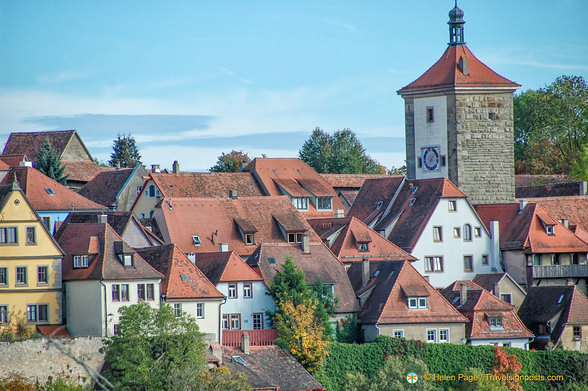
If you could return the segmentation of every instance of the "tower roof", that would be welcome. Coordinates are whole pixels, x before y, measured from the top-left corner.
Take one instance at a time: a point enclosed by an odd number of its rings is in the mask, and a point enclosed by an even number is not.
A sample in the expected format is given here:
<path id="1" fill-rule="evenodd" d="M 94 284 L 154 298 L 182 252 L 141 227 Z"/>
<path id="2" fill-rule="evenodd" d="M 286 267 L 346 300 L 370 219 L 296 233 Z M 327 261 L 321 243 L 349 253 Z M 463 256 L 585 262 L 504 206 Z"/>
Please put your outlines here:
<path id="1" fill-rule="evenodd" d="M 465 44 L 463 45 L 450 45 L 438 61 L 416 80 L 396 92 L 401 95 L 422 92 L 427 92 L 449 90 L 488 89 L 516 90 L 520 85 L 499 75 L 478 59 L 473 54 Z"/>

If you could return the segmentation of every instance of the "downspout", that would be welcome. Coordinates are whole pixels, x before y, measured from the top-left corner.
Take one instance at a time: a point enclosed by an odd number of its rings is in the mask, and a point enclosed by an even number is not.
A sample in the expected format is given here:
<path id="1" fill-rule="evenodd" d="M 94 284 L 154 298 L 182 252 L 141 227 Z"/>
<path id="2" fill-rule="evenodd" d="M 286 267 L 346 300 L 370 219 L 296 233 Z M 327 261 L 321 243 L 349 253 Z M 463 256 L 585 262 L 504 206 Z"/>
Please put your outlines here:
<path id="1" fill-rule="evenodd" d="M 219 305 L 219 327 L 218 325 L 219 332 L 218 337 L 219 345 L 222 346 L 222 308 L 220 307 L 226 303 L 227 299 L 227 297 L 225 296 L 223 296 L 223 300 Z"/>
<path id="2" fill-rule="evenodd" d="M 536 337 L 532 337 L 529 341 L 524 343 L 525 347 L 525 350 L 529 350 L 529 346 L 527 346 L 531 344 L 530 343 L 534 342 L 535 338 Z"/>
<path id="3" fill-rule="evenodd" d="M 107 288 L 102 279 L 101 278 L 100 283 L 104 289 L 104 317 L 105 337 L 108 337 L 108 318 L 107 299 Z"/>
<path id="4" fill-rule="evenodd" d="M 380 336 L 381 334 L 380 328 L 379 328 L 377 323 L 375 323 L 375 327 L 377 331 L 377 336 Z"/>

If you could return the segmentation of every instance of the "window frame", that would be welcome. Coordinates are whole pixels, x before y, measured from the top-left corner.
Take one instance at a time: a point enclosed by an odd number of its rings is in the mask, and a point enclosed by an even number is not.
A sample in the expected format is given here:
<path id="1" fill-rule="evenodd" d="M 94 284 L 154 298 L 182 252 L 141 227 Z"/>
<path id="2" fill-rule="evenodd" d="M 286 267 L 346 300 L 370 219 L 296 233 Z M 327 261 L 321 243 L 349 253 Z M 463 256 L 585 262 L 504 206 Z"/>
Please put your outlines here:
<path id="1" fill-rule="evenodd" d="M 26 315 L 28 324 L 46 324 L 50 322 L 50 318 L 49 305 L 48 303 L 37 303 L 33 304 L 27 304 L 27 308 Z M 44 319 L 39 319 L 42 313 L 47 317 Z M 30 316 L 34 313 L 34 319 Z M 41 310 L 41 308 L 45 308 L 43 312 Z M 31 310 L 34 308 L 34 311 Z"/>
<path id="2" fill-rule="evenodd" d="M 75 269 L 79 269 L 88 268 L 89 266 L 89 255 L 84 254 L 82 255 L 74 255 L 73 258 L 73 268 Z"/>
<path id="3" fill-rule="evenodd" d="M 300 211 L 308 211 L 309 209 L 309 197 L 292 197 L 292 202 L 296 209 Z"/>
<path id="4" fill-rule="evenodd" d="M 474 266 L 474 259 L 473 255 L 464 255 L 463 258 L 463 262 L 464 272 L 473 272 Z"/>
<path id="5" fill-rule="evenodd" d="M 192 239 L 194 247 L 195 246 L 201 246 L 202 243 L 200 238 L 199 235 L 192 235 Z"/>
<path id="6" fill-rule="evenodd" d="M 500 293 L 500 299 L 503 301 L 508 302 L 506 303 L 512 304 L 512 294 L 510 293 Z M 505 300 L 506 297 L 508 297 L 508 300 Z M 504 296 L 505 298 L 502 297 Z"/>
<path id="7" fill-rule="evenodd" d="M 477 226 L 475 227 L 474 228 L 474 237 L 481 237 L 482 235 L 481 233 L 482 231 L 481 227 Z"/>
<path id="8" fill-rule="evenodd" d="M 456 238 L 461 238 L 461 227 L 453 227 L 453 237 Z"/>
<path id="9" fill-rule="evenodd" d="M 443 329 L 439 329 L 439 340 L 438 338 L 439 343 L 449 343 L 450 341 L 450 329 L 448 328 L 441 328 Z M 444 339 L 443 340 L 442 336 L 445 331 L 446 335 L 446 338 Z"/>
<path id="10" fill-rule="evenodd" d="M 248 233 L 244 234 L 245 238 L 245 244 L 248 245 L 255 245 L 254 234 L 252 233 Z"/>
<path id="11" fill-rule="evenodd" d="M 253 284 L 251 283 L 243 283 L 243 298 L 253 298 Z M 248 287 L 248 293 L 247 291 L 246 287 L 247 289 Z"/>
<path id="12" fill-rule="evenodd" d="M 252 317 L 253 321 L 253 330 L 259 330 L 264 329 L 264 313 L 253 313 Z"/>
<path id="13" fill-rule="evenodd" d="M 363 243 L 358 243 L 358 252 L 368 252 L 369 250 L 369 243 L 365 242 L 361 242 Z"/>
<path id="14" fill-rule="evenodd" d="M 443 257 L 444 256 L 425 256 L 425 272 L 432 273 L 440 273 L 444 272 Z"/>
<path id="15" fill-rule="evenodd" d="M 37 284 L 40 285 L 49 285 L 49 266 L 47 265 L 38 265 L 37 268 Z M 44 270 L 44 280 L 41 279 L 42 274 L 41 273 L 42 270 Z"/>
<path id="16" fill-rule="evenodd" d="M 120 284 L 121 288 L 120 290 L 121 292 L 121 300 L 119 301 L 126 302 L 130 301 L 130 288 L 129 284 Z"/>
<path id="17" fill-rule="evenodd" d="M 199 319 L 204 319 L 205 317 L 205 303 L 196 303 L 196 318 Z"/>
<path id="18" fill-rule="evenodd" d="M 16 277 L 15 282 L 16 286 L 27 286 L 28 284 L 28 267 L 26 266 L 16 266 Z M 24 273 L 20 276 L 24 278 L 24 283 L 19 276 L 20 272 L 21 272 L 24 271 Z"/>
<path id="19" fill-rule="evenodd" d="M 429 343 L 437 343 L 437 329 L 431 329 L 427 328 L 426 331 L 426 342 Z M 432 335 L 433 339 L 430 339 L 430 333 L 432 333 Z"/>
<path id="20" fill-rule="evenodd" d="M 36 245 L 37 243 L 36 227 L 34 226 L 29 226 L 25 227 L 25 244 L 28 245 Z M 32 231 L 32 240 L 29 240 L 29 235 Z"/>
<path id="21" fill-rule="evenodd" d="M 439 243 L 437 242 L 443 242 L 443 231 L 442 226 L 433 226 L 433 242 Z"/>
<path id="22" fill-rule="evenodd" d="M 470 224 L 466 223 L 463 227 L 463 240 L 466 241 L 471 241 L 472 239 L 472 227 Z"/>
<path id="23" fill-rule="evenodd" d="M 173 306 L 175 318 L 181 318 L 182 316 L 182 304 L 180 303 L 174 303 Z"/>
<path id="24" fill-rule="evenodd" d="M 448 211 L 451 212 L 457 212 L 457 201 L 455 200 L 449 200 L 448 203 Z"/>
<path id="25" fill-rule="evenodd" d="M 320 197 L 316 197 L 317 202 L 317 206 L 316 207 L 317 211 L 331 211 L 332 209 L 332 197 L 328 196 L 324 196 Z M 328 206 L 325 206 L 327 199 L 328 201 Z"/>
<path id="26" fill-rule="evenodd" d="M 582 339 L 582 326 L 576 326 L 574 325 L 572 329 L 572 333 L 573 339 L 577 341 Z"/>
<path id="27" fill-rule="evenodd" d="M 417 297 L 409 297 L 407 302 L 409 310 L 410 309 L 418 309 L 418 301 Z"/>
<path id="28" fill-rule="evenodd" d="M 4 266 L 0 267 L 0 287 L 7 287 L 9 284 L 9 272 L 8 267 Z"/>
<path id="29" fill-rule="evenodd" d="M 237 299 L 238 297 L 238 284 L 236 283 L 231 283 L 233 284 L 228 284 L 227 293 L 228 291 L 227 297 L 230 299 Z"/>
<path id="30" fill-rule="evenodd" d="M 393 329 L 393 337 L 396 338 L 404 338 L 404 329 Z"/>
<path id="31" fill-rule="evenodd" d="M 428 309 L 428 298 L 426 297 L 418 297 L 418 303 L 417 308 L 420 309 Z M 423 301 L 424 299 L 424 303 L 423 305 Z"/>
<path id="32" fill-rule="evenodd" d="M 9 304 L 0 304 L 0 325 L 7 325 L 11 322 L 10 321 Z"/>
<path id="33" fill-rule="evenodd" d="M 494 316 L 492 317 L 488 317 L 488 322 L 491 330 L 497 330 L 504 329 L 503 320 L 504 319 L 500 316 Z"/>
<path id="34" fill-rule="evenodd" d="M 434 110 L 434 106 L 428 106 L 427 105 L 425 114 L 426 123 L 434 123 L 435 115 Z"/>
<path id="35" fill-rule="evenodd" d="M 483 254 L 481 257 L 481 264 L 484 265 L 488 265 L 489 263 L 489 256 L 487 254 Z"/>
<path id="36" fill-rule="evenodd" d="M 111 287 L 111 298 L 112 302 L 120 302 L 121 300 L 121 289 L 119 284 L 112 284 Z"/>
<path id="37" fill-rule="evenodd" d="M 15 226 L 8 226 L 6 227 L 0 227 L 0 246 L 11 246 L 18 245 L 18 228 Z M 9 238 L 8 232 L 12 232 L 12 237 Z M 14 239 L 11 242 L 10 239 Z"/>

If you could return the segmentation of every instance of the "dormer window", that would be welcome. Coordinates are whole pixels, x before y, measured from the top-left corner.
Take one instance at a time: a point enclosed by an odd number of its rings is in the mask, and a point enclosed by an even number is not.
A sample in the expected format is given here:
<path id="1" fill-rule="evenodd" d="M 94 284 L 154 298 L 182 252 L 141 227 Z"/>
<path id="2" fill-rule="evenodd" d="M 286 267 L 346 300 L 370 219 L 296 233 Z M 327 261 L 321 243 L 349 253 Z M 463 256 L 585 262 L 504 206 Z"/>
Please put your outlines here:
<path id="1" fill-rule="evenodd" d="M 408 308 L 411 309 L 427 309 L 428 307 L 428 298 L 426 297 L 409 297 L 408 300 Z"/>
<path id="2" fill-rule="evenodd" d="M 490 329 L 503 329 L 503 320 L 501 316 L 492 316 L 488 318 Z"/>
<path id="3" fill-rule="evenodd" d="M 317 197 L 317 210 L 332 210 L 332 197 Z"/>
<path id="4" fill-rule="evenodd" d="M 89 259 L 88 255 L 75 255 L 73 258 L 73 265 L 74 269 L 77 268 L 87 268 L 89 264 Z"/>
<path id="5" fill-rule="evenodd" d="M 115 253 L 116 253 L 120 261 L 126 269 L 126 267 L 132 267 L 134 266 L 133 261 L 133 252 L 127 245 L 125 250 L 125 244 L 121 241 L 116 241 L 114 244 Z"/>
<path id="6" fill-rule="evenodd" d="M 547 235 L 552 236 L 554 236 L 554 225 L 546 225 L 545 228 Z"/>
<path id="7" fill-rule="evenodd" d="M 132 254 L 122 254 L 123 261 L 123 265 L 126 267 L 132 267 L 133 265 L 133 258 Z"/>
<path id="8" fill-rule="evenodd" d="M 245 244 L 248 245 L 254 245 L 255 243 L 254 238 L 254 234 L 245 234 Z"/>
<path id="9" fill-rule="evenodd" d="M 288 233 L 288 243 L 301 243 L 302 241 L 303 233 Z"/>
<path id="10" fill-rule="evenodd" d="M 309 197 L 292 197 L 292 201 L 295 207 L 299 210 L 308 211 Z"/>
<path id="11" fill-rule="evenodd" d="M 201 240 L 199 236 L 197 235 L 193 235 L 192 237 L 194 246 L 201 246 Z"/>
<path id="12" fill-rule="evenodd" d="M 368 243 L 359 243 L 358 246 L 358 251 L 361 252 L 368 252 Z"/>

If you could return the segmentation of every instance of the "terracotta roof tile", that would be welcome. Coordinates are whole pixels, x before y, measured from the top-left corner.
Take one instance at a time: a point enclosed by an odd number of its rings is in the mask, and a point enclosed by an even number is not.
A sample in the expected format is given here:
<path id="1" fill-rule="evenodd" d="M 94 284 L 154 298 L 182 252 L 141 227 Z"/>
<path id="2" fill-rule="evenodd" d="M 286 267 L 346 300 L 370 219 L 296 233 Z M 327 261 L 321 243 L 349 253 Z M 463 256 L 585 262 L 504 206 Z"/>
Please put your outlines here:
<path id="1" fill-rule="evenodd" d="M 369 223 L 384 212 L 399 187 L 404 183 L 405 177 L 388 177 L 390 178 L 370 179 L 365 180 L 359 193 L 348 214 L 349 216 L 353 216 L 364 222 Z"/>
<path id="2" fill-rule="evenodd" d="M 565 183 L 562 183 L 516 188 L 515 195 L 516 198 L 531 198 L 550 197 L 581 196 L 585 195 L 584 182 L 569 182 Z"/>
<path id="3" fill-rule="evenodd" d="M 550 184 L 570 182 L 574 180 L 570 177 L 565 175 L 525 175 L 519 174 L 515 176 L 515 188 L 527 187 L 534 186 L 542 184 Z"/>
<path id="4" fill-rule="evenodd" d="M 24 154 L 3 154 L 1 155 L 0 156 L 0 161 L 4 162 L 9 168 L 14 167 L 19 167 L 21 162 L 25 162 L 30 161 Z"/>
<path id="5" fill-rule="evenodd" d="M 61 156 L 70 140 L 75 134 L 75 130 L 67 130 L 63 131 L 29 132 L 11 133 L 7 142 L 6 143 L 2 154 L 25 154 L 30 160 L 36 160 L 36 150 L 40 148 L 47 138 L 50 142 L 52 148 L 58 152 L 59 156 Z"/>
<path id="6" fill-rule="evenodd" d="M 116 205 L 117 200 L 117 196 L 130 177 L 134 174 L 135 170 L 134 168 L 129 168 L 110 171 L 100 172 L 78 191 L 79 194 L 97 203 L 111 207 Z"/>
<path id="7" fill-rule="evenodd" d="M 101 173 L 106 172 L 114 171 L 116 168 L 106 167 L 102 167 L 98 165 L 92 161 L 62 161 L 65 168 L 64 174 L 68 175 L 67 181 L 85 182 L 86 183 L 90 181 L 97 175 Z"/>
<path id="8" fill-rule="evenodd" d="M 277 185 L 291 196 L 294 197 L 309 197 L 308 193 L 296 180 L 292 179 L 282 179 L 276 178 L 272 180 L 277 184 Z"/>
<path id="9" fill-rule="evenodd" d="M 182 172 L 178 174 L 161 173 L 157 174 L 151 173 L 150 176 L 158 187 L 163 197 L 183 198 L 187 197 L 210 198 L 228 198 L 230 190 L 237 190 L 237 197 L 246 197 L 261 196 L 263 194 L 252 174 L 243 172 L 237 173 L 220 173 Z"/>
<path id="10" fill-rule="evenodd" d="M 559 220 L 568 220 L 569 225 L 579 225 L 583 230 L 588 230 L 588 196 L 576 196 L 572 197 L 555 197 L 531 199 L 527 200 L 530 202 L 534 202 L 538 204 L 547 211 L 550 215 Z"/>
<path id="11" fill-rule="evenodd" d="M 345 189 L 352 189 L 359 190 L 363 184 L 366 179 L 380 179 L 387 178 L 391 177 L 387 175 L 367 174 L 326 174 L 322 173 L 318 174 L 329 183 L 333 188 L 338 190 Z"/>
<path id="12" fill-rule="evenodd" d="M 298 180 L 299 184 L 316 196 L 331 196 L 333 193 L 333 189 L 330 185 L 326 186 L 323 181 L 318 180 L 313 178 L 299 178 Z"/>
<path id="13" fill-rule="evenodd" d="M 196 265 L 208 278 L 214 285 L 218 285 L 218 283 L 223 282 L 252 281 L 263 281 L 263 278 L 258 275 L 253 269 L 238 256 L 234 251 L 229 252 L 196 253 Z"/>
<path id="14" fill-rule="evenodd" d="M 448 47 L 439 60 L 422 75 L 416 80 L 396 92 L 401 95 L 414 92 L 444 89 L 453 89 L 477 87 L 486 88 L 497 88 L 513 90 L 521 86 L 499 75 L 475 57 L 466 45 L 453 45 Z M 467 61 L 469 74 L 465 75 L 459 68 L 460 57 Z"/>
<path id="15" fill-rule="evenodd" d="M 69 338 L 71 337 L 67 330 L 66 325 L 37 325 L 36 327 L 39 332 L 44 336 L 48 338 Z"/>
<path id="16" fill-rule="evenodd" d="M 106 208 L 102 205 L 98 204 L 80 195 L 57 182 L 31 167 L 20 167 L 18 168 L 13 168 L 7 176 L 2 180 L 1 184 L 11 184 L 15 175 L 19 184 L 29 199 L 34 208 L 39 211 L 58 210 L 101 210 Z M 53 196 L 47 189 L 51 189 Z"/>
<path id="17" fill-rule="evenodd" d="M 490 292 L 494 291 L 495 287 L 508 273 L 486 273 L 484 274 L 478 274 L 474 277 L 473 282 L 477 284 L 484 289 Z"/>

